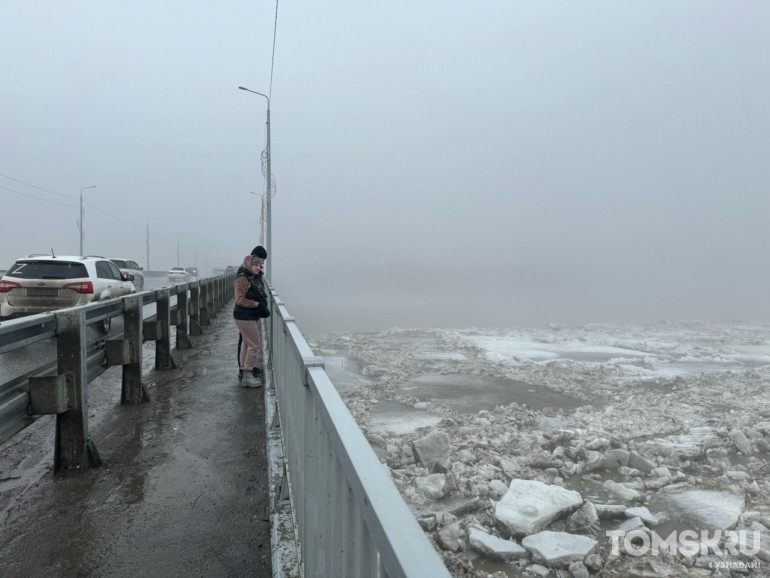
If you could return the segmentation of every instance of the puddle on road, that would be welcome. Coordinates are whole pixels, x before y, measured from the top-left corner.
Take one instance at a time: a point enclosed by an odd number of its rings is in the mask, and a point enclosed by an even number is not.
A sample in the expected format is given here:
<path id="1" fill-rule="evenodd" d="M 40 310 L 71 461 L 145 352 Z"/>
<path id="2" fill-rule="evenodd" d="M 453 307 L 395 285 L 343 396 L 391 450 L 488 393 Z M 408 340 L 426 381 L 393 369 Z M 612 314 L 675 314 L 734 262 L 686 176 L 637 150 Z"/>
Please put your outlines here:
<path id="1" fill-rule="evenodd" d="M 532 385 L 522 381 L 499 377 L 455 374 L 447 375 L 425 375 L 402 384 L 400 388 L 403 393 L 428 401 L 434 401 L 463 413 L 476 413 L 481 410 L 492 410 L 497 406 L 513 403 L 524 404 L 533 409 L 541 410 L 546 407 L 552 407 L 569 410 L 587 404 L 587 402 L 555 392 L 541 386 Z"/>

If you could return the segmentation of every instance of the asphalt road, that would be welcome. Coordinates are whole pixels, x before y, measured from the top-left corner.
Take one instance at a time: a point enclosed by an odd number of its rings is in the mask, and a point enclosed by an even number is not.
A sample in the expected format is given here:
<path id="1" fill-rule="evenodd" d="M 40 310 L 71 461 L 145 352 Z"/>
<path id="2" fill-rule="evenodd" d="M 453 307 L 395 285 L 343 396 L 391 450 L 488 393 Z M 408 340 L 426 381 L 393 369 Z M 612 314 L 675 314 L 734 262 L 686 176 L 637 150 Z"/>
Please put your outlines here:
<path id="1" fill-rule="evenodd" d="M 55 418 L 45 416 L 0 447 L 0 577 L 70 577 L 271 576 L 264 399 L 262 389 L 244 389 L 237 385 L 235 355 L 237 333 L 229 313 L 231 302 L 198 337 L 192 337 L 194 349 L 172 353 L 179 368 L 156 372 L 151 344 L 144 345 L 144 381 L 152 401 L 140 406 L 120 406 L 120 368 L 112 368 L 89 385 L 89 431 L 103 461 L 102 467 L 60 477 L 52 473 Z"/>

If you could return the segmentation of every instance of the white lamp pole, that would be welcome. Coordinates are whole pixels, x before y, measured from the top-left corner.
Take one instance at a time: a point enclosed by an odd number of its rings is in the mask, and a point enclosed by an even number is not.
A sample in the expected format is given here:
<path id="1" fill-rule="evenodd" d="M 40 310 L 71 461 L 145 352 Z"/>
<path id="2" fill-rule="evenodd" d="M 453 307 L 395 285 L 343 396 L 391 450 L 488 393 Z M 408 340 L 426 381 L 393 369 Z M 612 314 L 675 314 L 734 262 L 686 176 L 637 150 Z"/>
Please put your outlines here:
<path id="1" fill-rule="evenodd" d="M 258 237 L 260 245 L 264 243 L 264 230 L 265 226 L 264 217 L 264 194 L 260 195 L 254 192 L 248 192 L 254 195 L 260 197 L 260 217 L 259 221 L 255 221 L 253 222 L 259 225 L 259 233 Z"/>
<path id="2" fill-rule="evenodd" d="M 267 101 L 266 141 L 266 173 L 267 187 L 265 201 L 266 205 L 265 216 L 265 243 L 268 256 L 272 256 L 271 235 L 271 198 L 272 194 L 271 157 L 270 124 L 270 99 L 266 94 L 251 90 L 239 85 L 239 89 L 265 97 Z M 272 259 L 268 258 L 266 266 L 265 274 L 268 280 L 271 279 L 271 263 Z"/>
<path id="3" fill-rule="evenodd" d="M 80 208 L 79 231 L 79 239 L 80 237 L 79 252 L 80 256 L 84 255 L 83 249 L 84 239 L 84 219 L 83 196 L 83 191 L 87 189 L 92 189 L 97 187 L 95 186 L 88 186 L 80 189 Z"/>

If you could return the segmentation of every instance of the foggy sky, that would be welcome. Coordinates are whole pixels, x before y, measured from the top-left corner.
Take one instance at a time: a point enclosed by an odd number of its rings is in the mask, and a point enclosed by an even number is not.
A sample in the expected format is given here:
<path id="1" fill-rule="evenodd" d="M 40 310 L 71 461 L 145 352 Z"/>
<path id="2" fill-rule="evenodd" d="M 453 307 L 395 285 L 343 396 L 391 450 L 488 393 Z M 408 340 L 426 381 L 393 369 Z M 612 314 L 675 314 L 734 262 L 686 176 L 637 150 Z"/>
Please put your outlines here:
<path id="1" fill-rule="evenodd" d="M 698 319 L 767 320 L 770 273 L 764 256 L 770 240 L 770 123 L 766 106 L 770 99 L 770 6 L 766 2 L 722 0 L 544 2 L 502 0 L 493 2 L 279 3 L 271 107 L 272 168 L 279 187 L 273 203 L 272 283 L 304 332 L 391 327 L 454 327 Z M 206 270 L 240 262 L 258 240 L 259 195 L 265 190 L 258 159 L 265 144 L 266 99 L 236 89 L 240 85 L 268 94 L 275 10 L 273 1 L 69 2 L 1 0 L 0 5 L 0 171 L 1 176 L 0 269 L 28 252 L 78 253 L 78 192 L 86 185 L 85 253 L 134 258 L 146 267 L 146 233 L 149 220 L 152 270 L 182 264 Z"/>

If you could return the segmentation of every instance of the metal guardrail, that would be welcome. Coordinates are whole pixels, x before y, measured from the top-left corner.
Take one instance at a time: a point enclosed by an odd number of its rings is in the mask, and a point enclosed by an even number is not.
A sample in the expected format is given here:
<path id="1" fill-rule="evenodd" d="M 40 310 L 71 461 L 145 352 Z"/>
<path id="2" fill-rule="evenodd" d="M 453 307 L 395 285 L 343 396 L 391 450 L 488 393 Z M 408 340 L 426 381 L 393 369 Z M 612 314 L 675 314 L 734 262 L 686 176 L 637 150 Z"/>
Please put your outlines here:
<path id="1" fill-rule="evenodd" d="M 0 355 L 27 347 L 46 340 L 55 339 L 57 358 L 0 384 L 0 443 L 9 439 L 43 415 L 56 415 L 56 438 L 54 454 L 54 469 L 80 469 L 100 463 L 98 453 L 88 433 L 88 405 L 87 384 L 112 366 L 119 365 L 123 367 L 121 403 L 136 404 L 147 400 L 147 395 L 141 383 L 143 341 L 155 341 L 155 369 L 167 369 L 175 366 L 171 353 L 172 327 L 176 328 L 176 348 L 185 350 L 191 346 L 188 336 L 202 334 L 202 326 L 210 325 L 210 318 L 232 298 L 232 275 L 211 278 L 134 294 L 124 297 L 27 317 L 0 323 Z M 88 340 L 87 326 L 122 315 L 124 322 L 123 332 Z M 155 303 L 156 313 L 144 317 L 143 306 Z M 176 296 L 176 302 L 171 304 L 171 296 Z"/>
<path id="2" fill-rule="evenodd" d="M 290 499 L 301 575 L 310 578 L 333 576 L 368 577 L 447 577 L 451 576 L 409 509 L 326 374 L 322 358 L 315 356 L 273 288 L 269 289 L 272 316 L 265 320 L 272 380 L 282 442 L 285 471 L 283 489 Z M 232 274 L 135 294 L 115 300 L 0 323 L 0 355 L 49 339 L 56 339 L 57 359 L 0 385 L 0 444 L 44 413 L 57 415 L 54 469 L 78 470 L 100 461 L 97 449 L 88 432 L 87 383 L 113 365 L 123 366 L 121 403 L 136 404 L 147 400 L 141 379 L 143 341 L 155 341 L 155 369 L 174 367 L 171 351 L 171 327 L 176 326 L 176 347 L 182 349 L 190 347 L 188 335 L 199 335 L 212 316 L 232 298 Z M 124 332 L 87 343 L 87 326 L 123 314 Z M 144 318 L 143 306 L 156 303 L 156 313 Z"/>
<path id="3" fill-rule="evenodd" d="M 315 356 L 279 297 L 271 288 L 271 317 L 265 320 L 271 349 L 272 374 L 285 456 L 286 478 L 290 491 L 299 558 L 306 578 L 334 577 L 450 577 L 449 573 L 369 444 L 325 372 L 322 358 Z"/>

